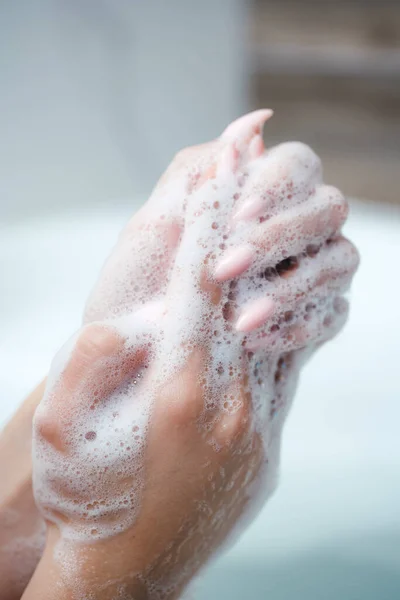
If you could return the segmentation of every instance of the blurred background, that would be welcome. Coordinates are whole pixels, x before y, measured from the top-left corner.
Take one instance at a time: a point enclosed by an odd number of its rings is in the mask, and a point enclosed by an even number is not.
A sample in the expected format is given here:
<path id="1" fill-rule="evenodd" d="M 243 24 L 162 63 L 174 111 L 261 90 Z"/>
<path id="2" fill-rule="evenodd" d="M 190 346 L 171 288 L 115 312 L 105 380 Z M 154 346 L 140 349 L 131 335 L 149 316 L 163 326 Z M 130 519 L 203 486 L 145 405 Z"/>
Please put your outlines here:
<path id="1" fill-rule="evenodd" d="M 145 198 L 177 149 L 215 137 L 231 120 L 247 110 L 268 106 L 276 110 L 264 133 L 267 145 L 295 138 L 308 143 L 322 156 L 326 181 L 340 187 L 350 197 L 351 213 L 346 232 L 360 248 L 362 263 L 352 294 L 352 312 L 345 333 L 321 351 L 305 370 L 283 443 L 281 488 L 238 544 L 204 574 L 194 593 L 196 598 L 271 600 L 395 600 L 400 594 L 400 381 L 398 375 L 400 325 L 397 318 L 400 289 L 397 266 L 400 255 L 400 2 L 393 0 L 189 0 L 0 0 L 0 428 L 30 388 L 46 373 L 54 352 L 79 325 L 83 302 L 121 226 Z"/>

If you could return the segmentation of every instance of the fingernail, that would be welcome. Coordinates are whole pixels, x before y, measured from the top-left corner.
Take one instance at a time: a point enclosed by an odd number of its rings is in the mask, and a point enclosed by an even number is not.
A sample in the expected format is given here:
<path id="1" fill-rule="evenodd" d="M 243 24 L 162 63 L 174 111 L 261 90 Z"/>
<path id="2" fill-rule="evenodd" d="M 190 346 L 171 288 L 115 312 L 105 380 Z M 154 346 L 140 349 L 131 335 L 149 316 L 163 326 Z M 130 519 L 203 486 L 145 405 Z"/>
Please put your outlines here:
<path id="1" fill-rule="evenodd" d="M 221 139 L 236 138 L 246 136 L 251 132 L 251 130 L 257 127 L 261 133 L 265 122 L 272 117 L 273 113 L 272 109 L 261 109 L 245 115 L 236 120 L 229 125 L 221 135 Z"/>
<path id="2" fill-rule="evenodd" d="M 250 219 L 260 215 L 260 213 L 264 212 L 265 206 L 264 202 L 259 198 L 254 199 L 250 199 L 244 202 L 240 208 L 233 214 L 233 221 L 243 220 L 246 219 Z"/>
<path id="3" fill-rule="evenodd" d="M 260 298 L 247 305 L 238 320 L 235 327 L 238 331 L 245 332 L 249 332 L 261 326 L 271 317 L 274 312 L 274 302 L 269 298 Z"/>
<path id="4" fill-rule="evenodd" d="M 223 150 L 218 166 L 218 170 L 222 175 L 233 173 L 237 170 L 240 155 L 235 143 L 229 143 Z"/>
<path id="5" fill-rule="evenodd" d="M 242 273 L 251 265 L 253 258 L 253 250 L 249 247 L 243 246 L 232 249 L 224 255 L 215 268 L 214 277 L 219 281 L 224 281 L 231 278 L 236 277 Z"/>

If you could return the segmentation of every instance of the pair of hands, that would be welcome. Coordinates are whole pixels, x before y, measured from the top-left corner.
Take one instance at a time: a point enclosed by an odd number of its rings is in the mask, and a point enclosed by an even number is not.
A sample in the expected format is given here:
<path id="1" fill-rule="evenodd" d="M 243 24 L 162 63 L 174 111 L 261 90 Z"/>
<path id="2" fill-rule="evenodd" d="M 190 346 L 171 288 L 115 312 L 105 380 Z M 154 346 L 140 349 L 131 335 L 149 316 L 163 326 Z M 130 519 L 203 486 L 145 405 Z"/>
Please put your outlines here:
<path id="1" fill-rule="evenodd" d="M 37 412 L 34 423 L 36 500 L 48 522 L 48 539 L 44 554 L 24 598 L 122 597 L 135 598 L 177 598 L 201 566 L 235 531 L 245 515 L 251 516 L 275 487 L 281 428 L 295 388 L 300 365 L 315 347 L 332 336 L 343 323 L 347 307 L 338 301 L 356 268 L 357 258 L 352 246 L 337 234 L 348 212 L 341 194 L 320 183 L 319 161 L 302 145 L 282 145 L 269 159 L 260 143 L 260 128 L 267 115 L 258 113 L 228 129 L 220 139 L 204 147 L 184 151 L 175 160 L 146 207 L 135 216 L 122 235 L 87 305 L 84 327 L 54 362 L 46 395 Z M 215 267 L 206 252 L 195 269 L 198 275 L 190 289 L 184 288 L 182 275 L 198 204 L 212 193 L 208 186 L 226 181 L 226 172 L 245 172 L 251 161 L 262 161 L 262 180 L 253 171 L 239 187 L 245 198 L 237 213 L 245 220 L 242 237 L 254 256 L 233 266 L 224 256 Z M 233 386 L 223 378 L 216 400 L 208 392 L 216 346 L 210 318 L 222 316 L 229 331 L 244 313 L 234 296 L 231 281 L 243 282 L 244 289 L 255 283 L 251 262 L 267 267 L 258 287 L 286 308 L 273 324 L 255 323 L 257 331 L 237 335 L 236 356 L 242 361 Z M 184 304 L 198 288 L 208 299 L 208 308 L 190 315 L 203 336 L 161 385 L 158 377 L 171 357 L 160 352 L 156 356 L 135 339 L 135 324 L 150 320 L 142 305 L 152 307 L 151 326 L 174 333 L 185 311 L 168 310 L 184 292 Z M 124 414 L 122 442 L 128 450 L 109 459 L 99 436 L 99 410 L 107 416 Z M 152 391 L 151 415 L 144 443 L 136 424 L 132 382 Z M 289 200 L 274 208 L 274 193 L 249 206 L 248 198 L 256 195 L 260 185 L 282 197 L 281 180 L 290 190 L 298 189 L 299 212 Z M 171 181 L 179 183 L 168 219 L 164 219 L 163 197 Z M 316 309 L 316 298 L 328 300 L 333 295 L 336 303 L 313 319 L 304 318 Z M 301 256 L 294 267 L 275 251 L 283 239 L 290 256 Z M 114 324 L 129 315 L 135 343 Z M 223 396 L 233 397 L 234 410 L 224 410 Z M 149 265 L 143 257 L 150 255 L 155 276 L 148 278 Z M 267 205 L 272 217 L 266 220 L 259 217 Z M 116 394 L 123 398 L 116 411 Z M 268 391 L 269 402 L 262 401 Z"/>

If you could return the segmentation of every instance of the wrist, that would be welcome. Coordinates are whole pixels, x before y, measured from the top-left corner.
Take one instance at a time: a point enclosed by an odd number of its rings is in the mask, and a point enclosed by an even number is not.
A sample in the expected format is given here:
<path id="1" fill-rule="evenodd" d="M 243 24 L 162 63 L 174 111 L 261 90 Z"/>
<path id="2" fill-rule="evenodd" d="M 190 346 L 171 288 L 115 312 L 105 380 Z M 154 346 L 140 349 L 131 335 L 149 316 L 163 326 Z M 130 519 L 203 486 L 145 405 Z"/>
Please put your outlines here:
<path id="1" fill-rule="evenodd" d="M 1 433 L 0 439 L 0 566 L 1 598 L 5 600 L 15 600 L 20 598 L 38 563 L 44 546 L 45 531 L 44 522 L 37 509 L 34 501 L 32 487 L 31 441 L 32 417 L 36 407 L 43 393 L 44 384 L 40 384 L 25 401 L 14 416 Z"/>
<path id="2" fill-rule="evenodd" d="M 152 596 L 148 591 L 146 583 L 130 561 L 122 543 L 120 550 L 116 539 L 90 544 L 84 544 L 63 540 L 55 526 L 49 525 L 46 546 L 41 560 L 24 595 L 22 600 L 72 600 L 89 598 L 95 600 L 113 600 L 118 597 L 127 597 L 133 600 L 151 600 Z"/>

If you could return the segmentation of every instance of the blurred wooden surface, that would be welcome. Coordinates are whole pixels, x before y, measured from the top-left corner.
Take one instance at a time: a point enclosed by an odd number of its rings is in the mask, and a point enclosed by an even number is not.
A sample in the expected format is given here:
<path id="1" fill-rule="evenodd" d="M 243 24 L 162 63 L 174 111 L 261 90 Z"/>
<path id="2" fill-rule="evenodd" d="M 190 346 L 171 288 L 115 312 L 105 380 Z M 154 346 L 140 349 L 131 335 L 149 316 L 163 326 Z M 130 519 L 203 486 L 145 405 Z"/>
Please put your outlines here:
<path id="1" fill-rule="evenodd" d="M 326 180 L 339 186 L 349 195 L 390 202 L 400 203 L 399 181 L 400 165 L 400 2 L 384 0 L 296 0 L 258 0 L 254 6 L 251 36 L 253 51 L 252 65 L 254 102 L 256 107 L 267 106 L 276 109 L 276 115 L 266 127 L 266 143 L 274 143 L 288 139 L 298 139 L 310 144 L 323 158 Z"/>

